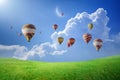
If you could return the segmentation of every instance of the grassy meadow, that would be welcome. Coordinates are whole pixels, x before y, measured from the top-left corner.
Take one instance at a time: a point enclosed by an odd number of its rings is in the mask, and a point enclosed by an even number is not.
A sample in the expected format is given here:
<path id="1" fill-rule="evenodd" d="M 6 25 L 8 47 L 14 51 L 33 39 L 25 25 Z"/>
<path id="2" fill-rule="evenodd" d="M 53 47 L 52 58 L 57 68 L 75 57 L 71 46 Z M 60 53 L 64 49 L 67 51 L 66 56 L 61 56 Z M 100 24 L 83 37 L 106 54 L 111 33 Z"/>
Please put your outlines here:
<path id="1" fill-rule="evenodd" d="M 94 60 L 79 62 L 48 62 L 30 61 L 26 61 L 20 60 L 9 58 L 0 58 L 0 80 L 120 80 L 120 55 L 116 55 L 118 56 L 114 56 L 103 58 L 98 59 Z"/>

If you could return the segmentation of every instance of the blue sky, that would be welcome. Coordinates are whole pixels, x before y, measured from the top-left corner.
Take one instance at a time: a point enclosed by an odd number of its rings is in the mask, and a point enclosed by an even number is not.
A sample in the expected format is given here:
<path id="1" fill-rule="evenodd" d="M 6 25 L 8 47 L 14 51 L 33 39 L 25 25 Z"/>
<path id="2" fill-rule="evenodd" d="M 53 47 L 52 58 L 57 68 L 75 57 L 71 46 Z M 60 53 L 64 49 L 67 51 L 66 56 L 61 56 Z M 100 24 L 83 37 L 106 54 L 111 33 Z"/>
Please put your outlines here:
<path id="1" fill-rule="evenodd" d="M 4 4 L 0 2 L 0 37 L 1 35 L 0 42 L 0 57 L 12 57 L 20 59 L 31 60 L 52 61 L 78 61 L 94 59 L 96 58 L 108 56 L 120 54 L 120 49 L 119 51 L 120 43 L 120 31 L 119 26 L 120 20 L 119 15 L 120 11 L 119 4 L 119 0 L 114 1 L 114 0 L 105 1 L 103 0 L 100 1 L 96 0 L 76 0 L 78 1 L 70 0 L 30 0 L 5 0 Z M 17 32 L 21 32 L 21 29 L 23 25 L 29 23 L 30 23 L 35 25 L 37 29 L 35 34 L 30 43 L 26 41 L 26 40 L 23 36 L 19 36 L 15 33 Z M 96 51 L 92 43 L 95 38 L 99 38 L 103 39 L 104 43 L 103 46 L 99 52 Z M 93 35 L 93 39 L 91 41 L 87 46 L 82 39 L 82 34 L 86 33 L 87 31 Z M 69 49 L 66 45 L 67 38 L 74 37 L 76 40 L 75 44 L 71 47 Z M 63 36 L 65 39 L 62 45 L 58 45 L 56 38 L 59 36 Z M 94 27 L 92 31 L 88 31 L 87 24 L 91 22 L 95 23 L 95 29 Z M 64 12 L 64 16 L 62 17 L 58 16 L 56 13 L 56 7 L 60 10 L 58 11 Z M 55 31 L 53 30 L 52 25 L 56 23 L 60 27 Z M 95 21 L 93 16 L 98 17 L 98 20 Z M 10 26 L 13 26 L 13 29 L 10 29 Z M 40 35 L 39 32 L 43 32 Z M 75 23 L 75 25 L 73 24 L 71 23 Z"/>

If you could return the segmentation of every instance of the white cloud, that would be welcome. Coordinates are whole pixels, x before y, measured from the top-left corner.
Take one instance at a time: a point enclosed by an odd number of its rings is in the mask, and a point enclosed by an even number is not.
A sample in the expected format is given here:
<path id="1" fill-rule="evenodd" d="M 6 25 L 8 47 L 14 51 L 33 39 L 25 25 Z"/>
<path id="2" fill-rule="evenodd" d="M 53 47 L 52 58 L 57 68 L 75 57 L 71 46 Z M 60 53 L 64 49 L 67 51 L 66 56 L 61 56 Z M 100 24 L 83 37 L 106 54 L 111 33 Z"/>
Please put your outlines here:
<path id="1" fill-rule="evenodd" d="M 110 42 L 114 42 L 116 40 L 110 39 L 105 39 L 105 41 Z"/>
<path id="2" fill-rule="evenodd" d="M 67 52 L 67 50 L 63 50 L 59 51 L 55 51 L 52 53 L 50 54 L 55 55 L 61 55 Z"/>
<path id="3" fill-rule="evenodd" d="M 53 43 L 52 45 L 50 42 L 45 42 L 47 43 L 43 43 L 39 45 L 34 45 L 32 49 L 28 50 L 27 47 L 18 45 L 6 46 L 8 45 L 0 45 L 0 53 L 1 53 L 0 57 L 11 57 L 20 59 L 25 60 L 29 59 L 30 57 L 34 57 L 36 55 L 40 57 L 44 57 L 44 56 L 49 54 L 52 55 L 61 55 L 66 52 L 68 51 L 66 50 L 56 50 Z"/>
<path id="4" fill-rule="evenodd" d="M 17 54 L 21 55 L 21 53 L 23 53 L 27 51 L 27 48 L 25 46 L 13 45 L 12 46 L 0 45 L 0 54 L 1 52 L 0 57 L 12 57 L 13 55 L 17 55 Z"/>

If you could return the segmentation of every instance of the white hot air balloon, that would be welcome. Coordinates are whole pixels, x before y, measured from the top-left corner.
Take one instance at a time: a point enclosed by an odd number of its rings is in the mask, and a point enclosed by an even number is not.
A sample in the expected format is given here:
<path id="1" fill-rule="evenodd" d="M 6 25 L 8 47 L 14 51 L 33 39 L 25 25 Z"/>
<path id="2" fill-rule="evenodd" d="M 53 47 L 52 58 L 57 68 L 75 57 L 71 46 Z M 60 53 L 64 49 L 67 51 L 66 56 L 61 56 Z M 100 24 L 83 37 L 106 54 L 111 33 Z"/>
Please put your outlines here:
<path id="1" fill-rule="evenodd" d="M 102 46 L 103 45 L 103 41 L 100 39 L 95 39 L 93 42 L 93 44 L 97 51 L 99 51 L 99 50 Z"/>
<path id="2" fill-rule="evenodd" d="M 34 35 L 36 30 L 36 29 L 34 25 L 32 24 L 25 24 L 22 28 L 22 32 L 25 37 L 26 38 L 29 43 L 31 39 Z"/>

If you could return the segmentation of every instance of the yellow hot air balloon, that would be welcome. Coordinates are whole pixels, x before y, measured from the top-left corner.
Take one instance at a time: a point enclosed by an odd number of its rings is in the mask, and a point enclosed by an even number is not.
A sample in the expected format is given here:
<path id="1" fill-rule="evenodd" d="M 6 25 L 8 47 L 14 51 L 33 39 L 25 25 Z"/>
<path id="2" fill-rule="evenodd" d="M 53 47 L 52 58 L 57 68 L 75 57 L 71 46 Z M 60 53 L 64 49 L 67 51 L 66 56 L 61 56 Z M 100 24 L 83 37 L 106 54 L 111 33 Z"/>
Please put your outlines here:
<path id="1" fill-rule="evenodd" d="M 58 37 L 58 40 L 59 44 L 63 44 L 61 43 L 65 40 L 64 39 L 63 37 Z"/>
<path id="2" fill-rule="evenodd" d="M 31 39 L 34 35 L 36 30 L 36 29 L 34 25 L 32 24 L 25 24 L 22 28 L 22 32 L 25 37 L 26 38 L 29 43 Z"/>
<path id="3" fill-rule="evenodd" d="M 91 30 L 93 28 L 93 24 L 91 22 L 89 25 L 88 23 L 88 28 Z"/>

